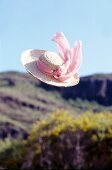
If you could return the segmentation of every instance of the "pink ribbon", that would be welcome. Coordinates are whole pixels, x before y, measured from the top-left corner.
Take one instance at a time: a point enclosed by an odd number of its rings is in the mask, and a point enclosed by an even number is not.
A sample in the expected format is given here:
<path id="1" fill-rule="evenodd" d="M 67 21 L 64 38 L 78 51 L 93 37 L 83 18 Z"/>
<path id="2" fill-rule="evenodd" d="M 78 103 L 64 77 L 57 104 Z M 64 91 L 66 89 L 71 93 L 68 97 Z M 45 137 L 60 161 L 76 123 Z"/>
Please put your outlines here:
<path id="1" fill-rule="evenodd" d="M 57 80 L 61 82 L 69 82 L 71 77 L 73 76 L 76 77 L 80 68 L 82 61 L 82 48 L 81 50 L 82 45 L 81 41 L 77 41 L 75 44 L 74 48 L 71 48 L 70 50 L 69 44 L 66 38 L 63 33 L 56 33 L 53 38 L 53 42 L 54 40 L 57 44 L 60 57 L 63 59 L 64 63 L 61 67 L 60 65 L 56 71 L 55 69 L 55 71 L 50 68 L 39 59 L 37 63 L 39 70 L 44 73 L 55 78 Z"/>

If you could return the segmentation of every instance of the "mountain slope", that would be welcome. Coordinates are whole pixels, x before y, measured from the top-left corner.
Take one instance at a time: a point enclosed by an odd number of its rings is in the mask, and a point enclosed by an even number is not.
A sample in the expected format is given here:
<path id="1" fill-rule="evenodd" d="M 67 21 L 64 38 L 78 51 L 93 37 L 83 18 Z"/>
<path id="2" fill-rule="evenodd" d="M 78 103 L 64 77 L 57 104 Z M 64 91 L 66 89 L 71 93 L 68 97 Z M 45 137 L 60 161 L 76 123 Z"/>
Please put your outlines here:
<path id="1" fill-rule="evenodd" d="M 63 108 L 67 110 L 72 114 L 77 113 L 82 113 L 87 110 L 93 110 L 94 112 L 108 110 L 112 110 L 112 75 L 95 75 L 86 77 L 82 77 L 80 82 L 77 86 L 66 88 L 51 86 L 43 83 L 37 80 L 30 75 L 22 73 L 12 72 L 6 72 L 0 74 L 0 131 L 0 138 L 11 136 L 16 136 L 23 137 L 27 136 L 27 133 L 32 126 L 33 122 L 47 116 L 52 112 L 60 108 Z M 102 106 L 104 105 L 111 105 L 108 107 Z M 103 105 L 96 104 L 98 102 Z"/>
<path id="2" fill-rule="evenodd" d="M 87 77 L 82 77 L 79 84 L 76 86 L 71 87 L 67 88 L 61 88 L 51 87 L 45 84 L 40 85 L 47 90 L 51 91 L 52 90 L 56 90 L 60 92 L 62 96 L 66 99 L 74 99 L 72 100 L 79 98 L 82 100 L 94 101 L 102 105 L 107 106 L 112 106 L 112 74 L 95 74 L 97 75 L 85 76 Z"/>
<path id="3" fill-rule="evenodd" d="M 37 119 L 41 119 L 44 115 L 44 117 L 48 115 L 51 112 L 57 110 L 55 109 L 63 108 L 73 111 L 72 106 L 69 105 L 66 101 L 62 99 L 58 92 L 54 92 L 54 93 L 46 91 L 45 89 L 41 87 L 40 82 L 35 79 L 29 75 L 21 73 L 13 72 L 7 72 L 5 73 L 1 73 L 0 76 L 0 118 L 1 122 L 9 122 L 7 123 L 16 122 L 13 124 L 19 125 L 20 128 L 29 129 L 32 125 L 32 123 Z"/>

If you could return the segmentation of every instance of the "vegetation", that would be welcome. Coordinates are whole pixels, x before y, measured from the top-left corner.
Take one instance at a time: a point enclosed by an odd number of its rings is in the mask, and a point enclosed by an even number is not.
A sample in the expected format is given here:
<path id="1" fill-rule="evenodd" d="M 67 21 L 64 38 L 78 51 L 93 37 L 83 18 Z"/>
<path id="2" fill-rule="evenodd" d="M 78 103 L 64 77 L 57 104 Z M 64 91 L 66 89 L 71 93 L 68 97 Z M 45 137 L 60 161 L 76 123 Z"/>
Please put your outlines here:
<path id="1" fill-rule="evenodd" d="M 81 99 L 67 98 L 62 94 L 71 95 L 74 91 L 72 88 L 68 90 L 63 88 L 56 88 L 43 84 L 26 74 L 13 72 L 0 73 L 0 169 L 48 169 L 96 169 L 112 169 L 112 105 L 108 106 L 99 105 L 97 102 L 90 100 L 91 102 L 87 101 L 86 98 Z M 112 75 L 99 75 L 90 76 L 93 82 L 94 79 L 100 81 L 103 88 L 99 87 L 98 83 L 93 87 L 98 87 L 99 91 L 94 91 L 99 95 L 103 95 L 104 98 L 108 93 L 108 101 L 111 101 L 111 85 Z M 102 82 L 103 80 L 106 80 L 103 85 Z"/>
<path id="2" fill-rule="evenodd" d="M 1 73 L 0 76 L 0 123 L 1 121 L 1 117 L 5 118 L 3 122 L 6 122 L 10 120 L 20 124 L 25 127 L 28 132 L 31 128 L 33 123 L 38 119 L 43 119 L 43 117 L 47 117 L 49 113 L 50 113 L 58 108 L 64 108 L 67 110 L 71 110 L 72 113 L 75 109 L 66 101 L 62 98 L 58 92 L 49 92 L 41 87 L 40 82 L 33 78 L 27 74 L 20 73 L 14 72 L 7 72 L 5 73 Z"/>
<path id="3" fill-rule="evenodd" d="M 47 118 L 40 120 L 36 121 L 27 139 L 25 140 L 19 140 L 9 139 L 0 142 L 1 149 L 0 150 L 0 165 L 5 168 L 12 169 L 16 168 L 25 169 L 32 169 L 36 168 L 45 169 L 99 169 L 108 169 L 112 168 L 112 114 L 109 112 L 94 113 L 89 111 L 84 113 L 80 115 L 72 115 L 61 109 L 53 113 Z"/>

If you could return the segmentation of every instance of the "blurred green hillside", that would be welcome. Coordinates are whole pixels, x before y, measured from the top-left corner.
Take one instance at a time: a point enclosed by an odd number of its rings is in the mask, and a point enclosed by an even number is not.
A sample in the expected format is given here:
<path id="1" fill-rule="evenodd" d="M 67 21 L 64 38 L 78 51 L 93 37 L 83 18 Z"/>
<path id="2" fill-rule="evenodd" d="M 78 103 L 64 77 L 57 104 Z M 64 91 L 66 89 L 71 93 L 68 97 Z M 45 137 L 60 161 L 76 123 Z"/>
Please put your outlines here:
<path id="1" fill-rule="evenodd" d="M 76 90 L 77 86 L 75 86 L 71 88 L 57 88 L 53 86 L 47 85 L 35 79 L 30 75 L 21 73 L 13 72 L 5 72 L 0 74 L 0 128 L 5 130 L 3 126 L 5 123 L 5 126 L 9 127 L 10 131 L 10 133 L 14 126 L 15 127 L 16 131 L 11 133 L 14 135 L 19 136 L 19 132 L 21 133 L 23 129 L 23 134 L 24 136 L 24 131 L 28 131 L 31 127 L 34 122 L 38 119 L 42 119 L 43 117 L 47 117 L 49 113 L 56 110 L 56 109 L 63 108 L 66 110 L 68 110 L 70 114 L 78 113 L 84 113 L 82 112 L 88 110 L 92 110 L 95 112 L 105 111 L 112 110 L 112 106 L 111 105 L 107 107 L 108 106 L 99 105 L 95 100 L 90 102 L 86 99 L 76 98 L 72 96 L 74 92 L 79 90 Z M 101 79 L 105 80 L 108 78 L 110 81 L 111 75 L 104 76 L 102 75 L 94 75 L 89 78 L 81 78 L 80 85 L 83 81 L 87 79 L 87 85 L 89 83 L 88 79 L 98 81 L 98 79 L 101 83 Z M 86 92 L 86 88 L 82 91 Z M 99 93 L 96 90 L 96 94 Z M 1 132 L 0 136 L 2 136 Z M 68 95 L 68 100 L 67 98 Z"/>
<path id="2" fill-rule="evenodd" d="M 15 72 L 5 72 L 0 74 L 0 169 L 31 169 L 38 168 L 43 170 L 46 169 L 93 169 L 112 169 L 112 106 L 111 101 L 112 85 L 112 75 L 99 75 L 101 74 L 81 78 L 79 85 L 67 88 L 59 88 L 45 84 L 35 79 L 31 76 L 27 74 Z"/>
<path id="3" fill-rule="evenodd" d="M 14 133 L 16 133 L 18 137 L 22 130 L 24 135 L 24 131 L 28 131 L 31 127 L 33 122 L 38 119 L 42 119 L 43 117 L 47 117 L 47 116 L 50 112 L 55 110 L 58 108 L 66 108 L 67 110 L 71 110 L 71 113 L 72 112 L 74 108 L 66 101 L 62 99 L 62 98 L 58 92 L 49 92 L 41 87 L 39 82 L 30 76 L 26 74 L 19 73 L 13 72 L 8 72 L 4 73 L 1 73 L 0 76 L 0 128 L 4 131 L 3 135 L 1 130 L 0 135 L 0 137 L 5 136 L 5 131 L 6 133 L 7 129 L 9 130 L 8 134 L 13 136 L 13 129 L 14 129 L 18 130 Z"/>
<path id="4" fill-rule="evenodd" d="M 94 112 L 108 111 L 112 111 L 112 107 L 111 105 L 107 107 L 97 103 L 95 100 L 90 102 L 89 100 L 83 99 L 79 96 L 81 98 L 75 98 L 75 91 L 78 91 L 76 86 L 68 88 L 57 88 L 53 86 L 47 85 L 39 81 L 38 81 L 30 75 L 28 74 L 21 73 L 15 72 L 3 72 L 5 73 L 0 73 L 0 130 L 1 128 L 0 134 L 0 138 L 6 138 L 8 135 L 14 138 L 20 137 L 19 138 L 27 136 L 27 132 L 31 129 L 33 123 L 37 120 L 43 119 L 43 117 L 47 117 L 48 116 L 50 112 L 54 111 L 60 108 L 62 108 L 69 111 L 70 114 L 79 114 L 84 112 L 87 110 L 91 110 Z M 101 82 L 101 80 L 102 80 L 111 79 L 111 75 L 98 75 L 94 75 L 88 78 L 81 78 L 80 84 L 87 81 L 87 85 L 89 83 L 88 79 L 97 81 Z M 86 91 L 88 89 L 83 89 L 82 93 Z M 94 93 L 99 94 L 97 91 Z"/>

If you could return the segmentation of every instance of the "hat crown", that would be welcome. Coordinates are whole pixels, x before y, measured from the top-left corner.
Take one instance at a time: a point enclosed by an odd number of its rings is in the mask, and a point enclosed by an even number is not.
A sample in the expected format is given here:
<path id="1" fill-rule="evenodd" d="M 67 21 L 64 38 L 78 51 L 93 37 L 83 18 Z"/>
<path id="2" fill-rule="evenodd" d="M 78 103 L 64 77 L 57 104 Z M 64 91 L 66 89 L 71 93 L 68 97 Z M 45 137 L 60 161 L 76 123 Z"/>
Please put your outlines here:
<path id="1" fill-rule="evenodd" d="M 53 52 L 47 51 L 41 56 L 40 55 L 40 60 L 45 64 L 47 65 L 54 70 L 58 68 L 59 66 L 63 65 L 64 62 L 61 57 L 57 54 Z"/>

